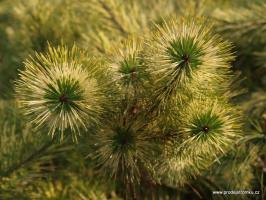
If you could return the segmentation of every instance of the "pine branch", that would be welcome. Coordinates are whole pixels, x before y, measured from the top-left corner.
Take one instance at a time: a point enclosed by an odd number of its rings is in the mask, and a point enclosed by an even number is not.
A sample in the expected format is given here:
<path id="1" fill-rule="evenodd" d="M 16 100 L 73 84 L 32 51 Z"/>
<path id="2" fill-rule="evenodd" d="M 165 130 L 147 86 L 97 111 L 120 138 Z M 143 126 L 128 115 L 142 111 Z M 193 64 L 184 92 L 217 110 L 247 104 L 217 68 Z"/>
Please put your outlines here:
<path id="1" fill-rule="evenodd" d="M 30 7 L 34 12 L 27 15 L 26 3 L 21 16 L 27 16 L 31 20 L 25 21 L 23 17 L 20 22 L 25 25 L 24 37 L 28 37 L 30 41 L 36 41 L 37 45 L 42 45 L 43 40 L 48 39 L 55 43 L 64 33 L 69 35 L 69 42 L 74 42 L 76 33 L 81 35 L 80 28 L 84 31 L 83 35 L 88 41 L 89 54 L 77 47 L 60 46 L 56 48 L 49 46 L 46 53 L 40 51 L 25 61 L 23 70 L 19 71 L 19 77 L 15 84 L 16 97 L 23 112 L 39 130 L 45 129 L 53 139 L 45 143 L 31 135 L 25 141 L 19 142 L 16 130 L 9 134 L 10 129 L 4 132 L 3 137 L 6 141 L 13 139 L 9 144 L 2 139 L 3 149 L 6 145 L 13 151 L 5 151 L 1 154 L 3 161 L 3 177 L 8 177 L 22 168 L 31 169 L 28 165 L 47 152 L 53 143 L 55 136 L 61 135 L 61 140 L 70 133 L 76 142 L 78 137 L 82 137 L 82 153 L 88 151 L 83 145 L 90 145 L 89 155 L 90 161 L 88 165 L 81 164 L 85 169 L 84 177 L 93 177 L 96 170 L 104 179 L 109 178 L 123 194 L 126 199 L 140 199 L 142 191 L 147 196 L 146 185 L 156 198 L 157 190 L 173 191 L 176 197 L 182 196 L 182 189 L 193 191 L 196 197 L 205 198 L 200 189 L 202 185 L 195 187 L 189 183 L 202 175 L 224 155 L 231 151 L 241 134 L 242 124 L 238 108 L 230 102 L 232 95 L 232 75 L 230 63 L 233 59 L 230 44 L 212 32 L 212 26 L 202 19 L 186 18 L 174 18 L 169 20 L 168 16 L 175 13 L 173 0 L 168 2 L 156 0 L 145 3 L 140 0 L 133 1 L 113 0 L 93 0 L 79 4 L 72 0 L 78 7 L 86 4 L 91 12 L 86 26 L 88 31 L 87 36 L 82 26 L 72 31 L 72 20 L 63 22 L 70 26 L 66 29 L 56 26 L 54 21 L 67 18 L 68 14 L 61 5 L 54 10 L 52 1 L 40 1 L 47 3 L 48 11 L 54 12 L 49 20 L 42 3 L 37 3 L 40 9 L 40 22 L 35 21 L 34 6 Z M 53 198 L 60 196 L 64 199 L 74 191 L 66 189 L 65 183 L 55 183 L 53 180 L 47 184 L 36 184 L 36 191 L 53 190 L 60 186 Z M 62 174 L 71 174 L 72 167 L 79 168 L 79 163 L 74 161 L 82 157 L 71 158 L 71 154 L 65 153 L 69 166 Z M 201 16 L 203 4 L 199 1 L 190 0 L 189 6 Z M 26 148 L 26 153 L 16 154 L 17 149 L 23 152 L 27 143 L 33 143 L 34 151 L 30 152 L 31 148 Z M 57 159 L 54 164 L 60 167 L 66 160 Z M 80 26 L 84 25 L 84 17 L 79 17 Z M 125 40 L 132 34 L 138 38 Z M 92 58 L 94 50 L 100 58 Z M 89 173 L 91 166 L 95 166 L 94 173 Z M 30 28 L 36 26 L 33 32 L 29 32 Z M 155 26 L 150 24 L 155 20 Z M 253 25 L 248 28 L 253 31 Z M 17 148 L 13 143 L 19 143 Z"/>
<path id="2" fill-rule="evenodd" d="M 213 12 L 212 16 L 217 20 L 217 30 L 221 33 L 226 37 L 239 46 L 245 45 L 245 47 L 240 49 L 240 51 L 246 50 L 253 51 L 252 49 L 260 49 L 260 45 L 265 45 L 266 41 L 264 36 L 266 32 L 266 21 L 265 12 L 266 4 L 262 2 L 263 3 L 254 3 L 250 5 L 246 8 L 233 8 L 226 10 L 217 9 L 217 10 Z"/>
<path id="3" fill-rule="evenodd" d="M 16 171 L 20 169 L 26 165 L 33 160 L 37 158 L 43 154 L 53 143 L 55 140 L 55 138 L 53 138 L 53 139 L 49 141 L 25 159 L 18 163 L 12 166 L 6 171 L 0 174 L 3 174 L 0 176 L 1 178 L 9 176 Z"/>
<path id="4" fill-rule="evenodd" d="M 111 9 L 104 1 L 105 0 L 98 0 L 99 2 L 108 14 L 109 14 L 110 18 L 110 19 L 113 23 L 124 36 L 127 36 L 128 34 L 128 33 L 119 22 L 116 17 L 114 13 L 113 13 Z"/>

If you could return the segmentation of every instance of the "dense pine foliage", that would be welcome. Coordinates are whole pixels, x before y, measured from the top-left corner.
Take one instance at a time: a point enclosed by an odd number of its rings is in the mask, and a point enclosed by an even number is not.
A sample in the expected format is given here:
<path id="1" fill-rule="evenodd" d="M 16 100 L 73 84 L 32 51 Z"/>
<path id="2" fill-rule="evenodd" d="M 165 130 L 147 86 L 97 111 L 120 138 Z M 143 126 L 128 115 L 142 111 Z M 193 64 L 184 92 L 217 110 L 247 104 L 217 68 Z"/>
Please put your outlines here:
<path id="1" fill-rule="evenodd" d="M 138 200 L 258 199 L 265 199 L 266 142 L 266 0 L 216 0 L 11 0 L 0 0 L 0 200 L 29 200 L 33 199 L 48 200 Z M 213 193 L 217 191 L 257 191 L 259 194 L 226 195 Z"/>

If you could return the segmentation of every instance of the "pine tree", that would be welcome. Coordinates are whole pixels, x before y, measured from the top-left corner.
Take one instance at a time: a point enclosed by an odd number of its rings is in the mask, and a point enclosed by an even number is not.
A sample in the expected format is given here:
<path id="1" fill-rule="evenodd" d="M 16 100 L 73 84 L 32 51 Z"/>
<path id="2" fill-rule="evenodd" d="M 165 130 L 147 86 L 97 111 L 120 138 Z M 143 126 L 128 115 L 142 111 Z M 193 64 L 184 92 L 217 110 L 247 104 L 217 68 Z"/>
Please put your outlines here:
<path id="1" fill-rule="evenodd" d="M 0 4 L 1 55 L 0 66 L 0 150 L 0 199 L 72 199 L 76 200 L 161 199 L 239 199 L 238 195 L 215 195 L 213 191 L 260 191 L 257 195 L 240 195 L 241 199 L 263 199 L 265 194 L 266 117 L 265 66 L 266 19 L 264 13 L 266 2 L 262 0 L 251 2 L 243 0 L 232 1 L 220 0 L 216 2 L 192 0 L 169 1 L 157 0 L 144 1 L 138 0 L 16 0 L 12 1 L 2 0 Z"/>

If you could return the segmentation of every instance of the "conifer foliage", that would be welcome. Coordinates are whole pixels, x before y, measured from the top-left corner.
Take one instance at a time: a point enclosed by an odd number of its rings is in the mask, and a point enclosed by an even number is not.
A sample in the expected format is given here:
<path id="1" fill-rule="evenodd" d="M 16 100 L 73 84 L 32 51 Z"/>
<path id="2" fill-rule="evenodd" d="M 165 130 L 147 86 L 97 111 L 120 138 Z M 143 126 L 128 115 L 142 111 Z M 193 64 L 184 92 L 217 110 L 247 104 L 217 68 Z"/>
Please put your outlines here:
<path id="1" fill-rule="evenodd" d="M 259 194 L 241 195 L 242 199 L 263 199 L 265 194 L 266 117 L 265 66 L 265 19 L 263 12 L 266 2 L 259 0 L 249 3 L 244 0 L 239 0 L 235 3 L 226 0 L 212 1 L 185 0 L 175 1 L 152 0 L 148 1 L 134 0 L 16 0 L 12 1 L 2 0 L 0 4 L 0 28 L 3 32 L 0 66 L 0 129 L 0 199 L 114 200 L 165 199 L 233 199 L 239 196 L 215 194 L 214 191 L 257 191 Z"/>

